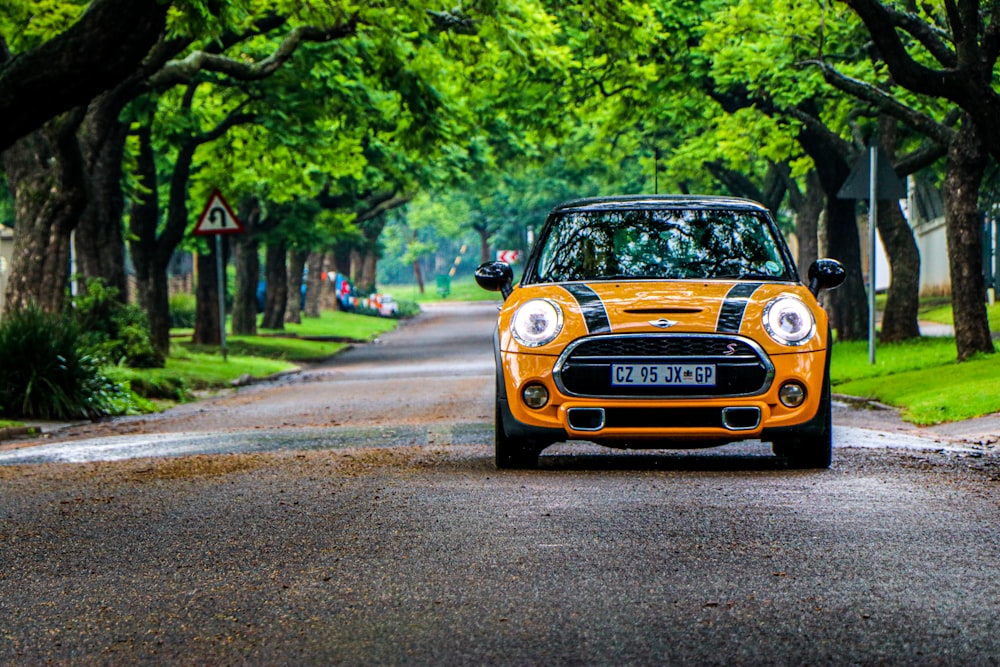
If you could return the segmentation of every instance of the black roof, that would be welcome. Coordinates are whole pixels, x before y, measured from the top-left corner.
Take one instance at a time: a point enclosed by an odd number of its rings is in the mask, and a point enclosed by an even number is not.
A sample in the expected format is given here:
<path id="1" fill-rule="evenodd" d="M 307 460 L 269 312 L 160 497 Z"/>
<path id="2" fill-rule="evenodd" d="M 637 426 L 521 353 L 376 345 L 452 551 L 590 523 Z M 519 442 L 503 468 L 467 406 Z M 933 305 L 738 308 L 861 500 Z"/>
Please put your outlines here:
<path id="1" fill-rule="evenodd" d="M 674 208 L 707 209 L 706 208 L 768 212 L 767 208 L 758 202 L 744 198 L 702 195 L 627 195 L 623 196 L 593 197 L 569 201 L 556 206 L 552 212 L 591 210 L 632 210 Z"/>

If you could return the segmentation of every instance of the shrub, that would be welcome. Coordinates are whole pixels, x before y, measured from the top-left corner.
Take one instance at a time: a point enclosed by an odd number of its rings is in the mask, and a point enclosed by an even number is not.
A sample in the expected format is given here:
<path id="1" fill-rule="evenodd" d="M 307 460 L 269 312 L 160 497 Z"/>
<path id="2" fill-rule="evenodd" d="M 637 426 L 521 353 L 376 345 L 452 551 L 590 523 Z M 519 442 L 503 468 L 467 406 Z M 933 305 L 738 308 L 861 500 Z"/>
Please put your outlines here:
<path id="1" fill-rule="evenodd" d="M 107 415 L 137 413 L 140 409 L 129 389 L 111 380 L 101 372 L 98 360 L 88 354 L 81 340 L 79 325 L 70 318 L 45 313 L 32 306 L 11 314 L 0 323 L 0 410 L 9 417 L 57 419 L 94 418 Z"/>
<path id="2" fill-rule="evenodd" d="M 397 300 L 398 309 L 394 317 L 401 318 L 411 318 L 420 314 L 421 310 L 419 303 L 411 300 Z"/>
<path id="3" fill-rule="evenodd" d="M 196 309 L 197 301 L 195 295 L 186 293 L 179 293 L 170 297 L 170 315 L 171 321 L 170 326 L 173 328 L 190 328 L 195 326 L 196 318 Z"/>
<path id="4" fill-rule="evenodd" d="M 191 400 L 192 393 L 185 383 L 184 379 L 178 376 L 166 375 L 144 375 L 131 378 L 127 383 L 133 393 L 144 399 L 159 399 L 182 402 Z"/>
<path id="5" fill-rule="evenodd" d="M 69 318 L 76 323 L 81 333 L 81 345 L 94 357 L 111 364 L 122 364 L 137 368 L 157 368 L 164 366 L 164 359 L 153 346 L 147 317 L 144 311 L 137 306 L 125 304 L 118 300 L 119 290 L 107 286 L 99 279 L 89 282 L 85 293 L 72 299 L 68 313 Z"/>

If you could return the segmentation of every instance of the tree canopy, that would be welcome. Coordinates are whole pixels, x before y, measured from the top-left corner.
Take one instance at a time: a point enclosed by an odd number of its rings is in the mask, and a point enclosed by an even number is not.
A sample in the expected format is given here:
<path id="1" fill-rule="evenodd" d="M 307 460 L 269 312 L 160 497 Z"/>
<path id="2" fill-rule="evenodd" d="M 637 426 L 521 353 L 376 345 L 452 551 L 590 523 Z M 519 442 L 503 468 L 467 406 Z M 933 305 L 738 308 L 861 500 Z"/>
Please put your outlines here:
<path id="1" fill-rule="evenodd" d="M 0 209 L 15 217 L 22 265 L 57 266 L 75 228 L 85 273 L 117 283 L 126 244 L 137 269 L 140 295 L 162 348 L 166 344 L 166 271 L 173 252 L 188 239 L 193 213 L 216 187 L 258 220 L 252 242 L 317 255 L 312 264 L 351 273 L 365 288 L 375 288 L 377 259 L 420 268 L 421 259 L 474 243 L 484 259 L 496 248 L 527 249 L 529 231 L 557 201 L 586 195 L 659 191 L 723 193 L 757 198 L 770 208 L 788 234 L 796 233 L 805 262 L 824 247 L 848 263 L 849 279 L 829 304 L 841 337 L 857 337 L 866 329 L 858 298 L 864 289 L 854 205 L 835 198 L 846 171 L 872 137 L 887 141 L 903 174 L 931 168 L 930 181 L 947 184 L 946 171 L 977 192 L 989 155 L 1000 155 L 994 123 L 998 16 L 971 0 L 925 4 L 852 0 L 830 4 L 736 0 L 609 1 L 475 0 L 448 10 L 432 1 L 378 3 L 172 0 L 13 0 L 0 9 L 0 145 L 9 197 L 0 197 Z M 61 282 L 25 274 L 17 283 L 17 301 L 60 302 L 31 290 L 59 290 Z M 896 274 L 912 273 L 904 222 L 891 233 Z M 970 225 L 957 201 L 948 210 L 957 233 Z M 985 317 L 971 306 L 956 312 L 956 323 Z M 45 207 L 38 198 L 43 191 L 60 205 Z M 111 247 L 106 259 L 90 256 Z"/>

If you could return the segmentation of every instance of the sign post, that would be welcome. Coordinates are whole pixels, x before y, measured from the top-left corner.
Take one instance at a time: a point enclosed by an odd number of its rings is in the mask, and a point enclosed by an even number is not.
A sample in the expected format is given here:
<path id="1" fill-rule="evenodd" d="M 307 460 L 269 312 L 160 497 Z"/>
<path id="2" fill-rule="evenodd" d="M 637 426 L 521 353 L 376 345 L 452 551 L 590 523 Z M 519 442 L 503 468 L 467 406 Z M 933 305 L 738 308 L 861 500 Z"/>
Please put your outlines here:
<path id="1" fill-rule="evenodd" d="M 903 199 L 906 195 L 906 184 L 895 172 L 888 157 L 877 144 L 873 141 L 866 152 L 860 156 L 837 195 L 840 199 L 868 199 L 869 203 L 868 217 L 869 229 L 869 293 L 869 363 L 875 365 L 876 312 L 875 301 L 876 280 L 877 216 L 877 200 L 882 199 Z"/>
<path id="2" fill-rule="evenodd" d="M 870 172 L 869 193 L 869 209 L 868 213 L 869 231 L 869 364 L 875 365 L 876 311 L 875 299 L 876 293 L 876 254 L 877 233 L 878 153 L 874 144 L 869 149 Z"/>
<path id="3" fill-rule="evenodd" d="M 193 231 L 194 235 L 215 236 L 216 268 L 220 332 L 221 352 L 225 362 L 228 354 L 226 336 L 224 274 L 222 235 L 241 233 L 246 231 L 219 190 L 214 189 Z"/>

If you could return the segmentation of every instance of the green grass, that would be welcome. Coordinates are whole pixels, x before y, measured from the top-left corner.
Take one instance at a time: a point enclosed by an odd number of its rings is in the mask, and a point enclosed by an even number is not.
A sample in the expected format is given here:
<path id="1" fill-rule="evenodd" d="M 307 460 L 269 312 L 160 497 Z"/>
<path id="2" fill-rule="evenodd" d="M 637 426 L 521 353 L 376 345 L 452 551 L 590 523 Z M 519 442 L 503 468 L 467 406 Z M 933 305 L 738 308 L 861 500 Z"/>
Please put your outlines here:
<path id="1" fill-rule="evenodd" d="M 380 286 L 379 291 L 385 294 L 389 294 L 398 300 L 404 299 L 424 303 L 428 302 L 449 301 L 459 302 L 468 301 L 500 301 L 501 297 L 496 292 L 489 292 L 479 287 L 472 278 L 468 277 L 451 281 L 449 295 L 443 298 L 438 294 L 435 281 L 431 279 L 425 283 L 425 292 L 420 294 L 416 284 L 404 285 L 388 285 Z"/>
<path id="2" fill-rule="evenodd" d="M 399 322 L 390 318 L 382 318 L 338 311 L 322 311 L 320 318 L 312 318 L 302 317 L 302 324 L 285 324 L 285 330 L 260 329 L 259 334 L 286 335 L 293 335 L 301 337 L 340 337 L 368 341 L 395 328 Z"/>
<path id="3" fill-rule="evenodd" d="M 294 337 L 238 336 L 228 336 L 227 341 L 227 349 L 229 357 L 243 357 L 296 362 L 308 362 L 320 360 L 331 356 L 345 347 L 347 343 L 327 341 L 317 341 Z M 173 345 L 191 352 L 217 356 L 221 353 L 218 345 L 195 345 L 189 342 L 181 342 Z"/>
<path id="4" fill-rule="evenodd" d="M 19 428 L 24 426 L 24 422 L 10 420 L 0 419 L 0 429 L 9 428 Z"/>
<path id="5" fill-rule="evenodd" d="M 924 320 L 951 325 L 953 324 L 953 314 L 951 304 L 946 299 L 942 304 L 940 298 L 929 302 L 922 301 L 919 317 Z M 987 306 L 987 312 L 991 331 L 1000 332 L 1000 302 Z"/>
<path id="6" fill-rule="evenodd" d="M 957 353 L 953 338 L 926 337 L 900 343 L 876 344 L 876 365 L 869 364 L 868 341 L 839 341 L 834 344 L 831 366 L 831 378 L 834 383 L 888 376 L 918 369 L 940 367 L 955 363 Z"/>
<path id="7" fill-rule="evenodd" d="M 835 392 L 874 400 L 901 408 L 902 418 L 917 425 L 929 425 L 971 418 L 1000 411 L 1000 391 L 997 387 L 997 379 L 1000 375 L 1000 354 L 982 355 L 960 364 L 955 361 L 956 355 L 954 338 L 925 338 L 901 343 L 878 345 L 876 349 L 876 365 L 869 364 L 867 342 L 839 342 L 834 345 L 831 366 L 831 381 Z"/>
<path id="8" fill-rule="evenodd" d="M 184 338 L 191 336 L 191 330 L 175 330 L 171 353 L 163 369 L 136 369 L 117 367 L 108 369 L 109 374 L 119 382 L 127 381 L 137 394 L 158 402 L 155 407 L 164 408 L 177 401 L 191 400 L 194 391 L 214 390 L 231 386 L 233 381 L 248 377 L 261 378 L 296 369 L 301 364 L 330 357 L 348 345 L 345 340 L 369 341 L 397 326 L 398 320 L 340 312 L 323 312 L 320 318 L 303 318 L 302 325 L 288 324 L 285 330 L 262 330 L 258 336 L 227 336 L 227 360 L 223 360 L 219 346 L 194 345 Z"/>
<path id="9" fill-rule="evenodd" d="M 162 401 L 155 407 L 166 408 L 174 402 L 190 400 L 194 391 L 215 390 L 230 386 L 236 380 L 245 377 L 262 378 L 297 368 L 296 364 L 285 360 L 236 355 L 230 355 L 225 362 L 219 352 L 204 352 L 194 351 L 182 345 L 175 344 L 163 369 L 135 369 L 123 367 L 114 367 L 108 370 L 110 376 L 118 382 L 128 382 L 134 392 L 145 398 Z"/>

